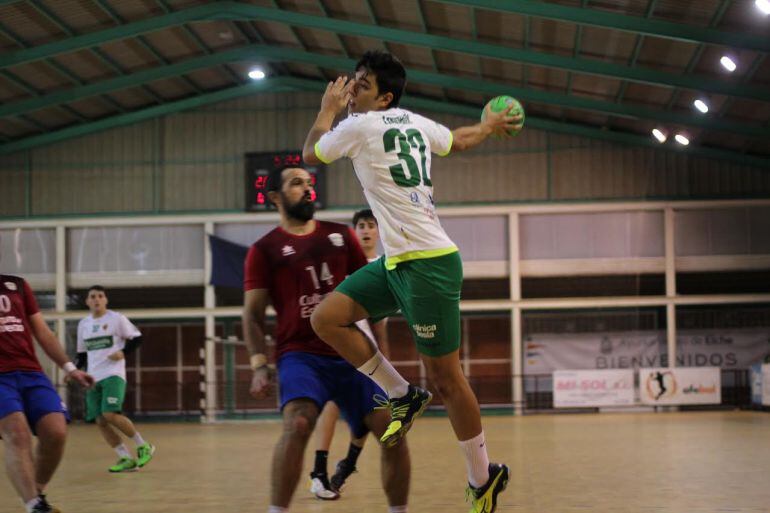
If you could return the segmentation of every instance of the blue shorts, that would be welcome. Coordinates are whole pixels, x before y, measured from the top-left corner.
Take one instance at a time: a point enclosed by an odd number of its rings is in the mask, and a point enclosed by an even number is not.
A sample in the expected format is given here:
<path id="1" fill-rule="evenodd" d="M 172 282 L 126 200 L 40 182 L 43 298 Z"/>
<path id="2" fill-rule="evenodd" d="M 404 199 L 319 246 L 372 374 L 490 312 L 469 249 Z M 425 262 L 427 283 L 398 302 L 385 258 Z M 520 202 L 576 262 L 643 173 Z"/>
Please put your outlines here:
<path id="1" fill-rule="evenodd" d="M 61 413 L 65 416 L 66 422 L 70 421 L 69 412 L 54 388 L 48 377 L 43 372 L 25 371 L 14 371 L 0 374 L 0 419 L 14 412 L 23 412 L 32 431 L 34 434 L 37 422 L 44 416 L 50 413 Z"/>
<path id="2" fill-rule="evenodd" d="M 321 410 L 327 401 L 333 401 L 338 406 L 343 417 L 349 425 L 354 438 L 359 438 L 367 434 L 369 430 L 363 420 L 377 405 L 373 398 L 375 394 L 386 395 L 378 385 L 355 369 L 351 364 L 339 357 L 324 356 L 300 352 L 291 352 L 283 355 L 278 362 L 278 373 L 281 410 L 290 401 L 301 398 L 307 398 L 313 400 Z"/>

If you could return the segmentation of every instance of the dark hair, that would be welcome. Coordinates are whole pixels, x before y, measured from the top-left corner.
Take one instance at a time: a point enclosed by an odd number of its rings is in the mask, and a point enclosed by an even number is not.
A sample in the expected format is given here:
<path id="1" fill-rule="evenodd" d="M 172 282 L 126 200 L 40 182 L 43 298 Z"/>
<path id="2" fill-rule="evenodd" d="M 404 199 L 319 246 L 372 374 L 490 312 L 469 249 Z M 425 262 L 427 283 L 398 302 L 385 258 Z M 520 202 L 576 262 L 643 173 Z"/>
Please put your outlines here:
<path id="1" fill-rule="evenodd" d="M 106 291 L 104 287 L 100 285 L 93 285 L 87 289 L 87 296 L 93 290 L 100 291 L 106 294 Z"/>
<path id="2" fill-rule="evenodd" d="M 267 184 L 266 188 L 268 192 L 276 192 L 281 190 L 282 186 L 282 172 L 286 169 L 285 165 L 280 167 L 276 167 L 270 170 L 268 176 Z"/>
<path id="3" fill-rule="evenodd" d="M 402 63 L 391 53 L 379 50 L 370 50 L 365 53 L 356 65 L 355 70 L 357 71 L 362 68 L 375 74 L 379 94 L 392 93 L 393 99 L 388 107 L 398 107 L 404 90 L 406 85 L 406 72 Z"/>
<path id="4" fill-rule="evenodd" d="M 375 224 L 378 224 L 377 220 L 373 213 L 371 209 L 363 209 L 356 212 L 353 217 L 352 224 L 355 228 L 360 220 L 366 220 L 371 219 L 375 221 Z"/>
<path id="5" fill-rule="evenodd" d="M 267 192 L 277 192 L 281 190 L 283 182 L 283 172 L 287 169 L 304 169 L 304 162 L 298 165 L 290 164 L 284 164 L 280 166 L 274 167 L 269 171 L 266 188 Z"/>

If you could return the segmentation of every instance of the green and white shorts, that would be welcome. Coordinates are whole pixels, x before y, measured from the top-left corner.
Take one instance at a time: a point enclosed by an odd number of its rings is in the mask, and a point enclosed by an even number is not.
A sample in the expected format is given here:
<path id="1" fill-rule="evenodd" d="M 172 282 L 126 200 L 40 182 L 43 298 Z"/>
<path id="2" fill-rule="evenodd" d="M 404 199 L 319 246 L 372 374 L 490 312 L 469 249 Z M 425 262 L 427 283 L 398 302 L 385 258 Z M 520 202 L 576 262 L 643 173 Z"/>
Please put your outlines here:
<path id="1" fill-rule="evenodd" d="M 385 269 L 385 256 L 357 270 L 342 282 L 335 290 L 350 297 L 367 311 L 373 322 L 396 313 L 400 309 L 408 324 L 420 353 L 434 357 L 446 355 L 460 347 L 460 314 L 459 305 L 463 276 L 462 261 L 458 251 L 443 256 L 399 262 L 394 270 Z"/>
<path id="2" fill-rule="evenodd" d="M 126 388 L 126 381 L 118 376 L 111 376 L 97 382 L 94 387 L 86 392 L 86 421 L 93 421 L 104 412 L 113 412 L 118 413 L 122 411 Z"/>

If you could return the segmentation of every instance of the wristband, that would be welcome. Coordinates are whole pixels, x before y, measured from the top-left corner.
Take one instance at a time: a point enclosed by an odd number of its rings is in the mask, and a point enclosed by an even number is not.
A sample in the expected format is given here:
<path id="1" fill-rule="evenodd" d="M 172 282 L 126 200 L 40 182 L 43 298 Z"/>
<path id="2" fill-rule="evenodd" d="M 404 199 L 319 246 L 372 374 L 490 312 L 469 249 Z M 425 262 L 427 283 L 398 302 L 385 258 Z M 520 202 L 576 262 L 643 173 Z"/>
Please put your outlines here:
<path id="1" fill-rule="evenodd" d="M 62 367 L 63 370 L 68 374 L 69 374 L 77 369 L 75 365 L 70 361 L 67 361 Z"/>
<path id="2" fill-rule="evenodd" d="M 250 360 L 250 366 L 252 370 L 256 370 L 265 366 L 266 366 L 268 361 L 266 355 L 261 353 L 251 355 Z"/>

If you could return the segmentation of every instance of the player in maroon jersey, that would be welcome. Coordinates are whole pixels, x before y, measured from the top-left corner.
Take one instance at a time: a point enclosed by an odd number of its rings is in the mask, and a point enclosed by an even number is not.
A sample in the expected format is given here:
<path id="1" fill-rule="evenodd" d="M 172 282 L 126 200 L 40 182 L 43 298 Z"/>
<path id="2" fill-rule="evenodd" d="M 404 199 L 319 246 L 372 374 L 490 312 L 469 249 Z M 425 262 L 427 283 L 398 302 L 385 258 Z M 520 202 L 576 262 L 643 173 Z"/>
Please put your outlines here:
<path id="1" fill-rule="evenodd" d="M 44 374 L 35 354 L 33 336 L 50 359 L 67 373 L 67 378 L 87 387 L 93 386 L 93 378 L 85 372 L 78 370 L 68 358 L 54 333 L 50 330 L 38 308 L 33 292 L 25 280 L 19 277 L 0 274 L 0 434 L 5 444 L 6 466 L 10 480 L 29 513 L 55 513 L 60 511 L 49 505 L 43 492 L 54 473 L 63 455 L 69 414 L 48 377 Z M 34 459 L 32 455 L 32 433 L 39 437 Z"/>
<path id="2" fill-rule="evenodd" d="M 271 500 L 268 513 L 286 512 L 301 474 L 304 451 L 323 405 L 331 400 L 337 404 L 355 436 L 360 437 L 371 431 L 378 437 L 385 431 L 390 419 L 386 409 L 375 409 L 374 395 L 385 393 L 342 358 L 315 334 L 310 324 L 310 317 L 317 304 L 351 273 L 368 263 L 354 233 L 347 226 L 313 219 L 315 209 L 311 177 L 304 169 L 291 167 L 272 171 L 268 181 L 269 198 L 276 204 L 281 216 L 280 225 L 251 246 L 245 264 L 243 324 L 244 337 L 251 354 L 251 365 L 254 371 L 250 392 L 256 397 L 263 397 L 270 386 L 265 343 L 265 309 L 271 300 L 277 314 L 276 354 L 281 406 L 284 426 L 281 438 L 274 450 L 271 480 Z M 408 448 L 404 442 L 382 450 L 382 478 L 391 513 L 406 513 L 410 468 Z"/>

